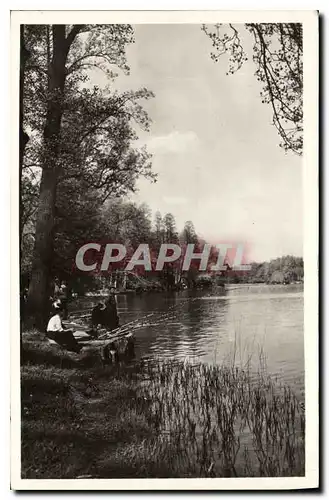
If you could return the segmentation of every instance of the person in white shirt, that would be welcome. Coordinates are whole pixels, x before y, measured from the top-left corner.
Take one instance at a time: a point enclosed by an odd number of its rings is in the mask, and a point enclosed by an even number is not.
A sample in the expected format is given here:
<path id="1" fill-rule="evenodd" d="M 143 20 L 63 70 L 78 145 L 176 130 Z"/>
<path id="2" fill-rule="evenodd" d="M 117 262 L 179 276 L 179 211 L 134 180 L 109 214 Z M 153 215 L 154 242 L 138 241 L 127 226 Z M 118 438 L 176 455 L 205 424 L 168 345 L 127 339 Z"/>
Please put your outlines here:
<path id="1" fill-rule="evenodd" d="M 63 331 L 64 329 L 62 325 L 62 323 L 61 318 L 59 313 L 58 313 L 54 315 L 53 315 L 49 321 L 48 323 L 47 330 L 48 331 L 52 331 L 54 332 L 59 331 Z"/>
<path id="2" fill-rule="evenodd" d="M 63 309 L 60 301 L 56 301 L 53 306 L 54 313 L 50 319 L 47 326 L 47 337 L 53 340 L 60 345 L 68 350 L 71 350 L 75 352 L 79 352 L 81 348 L 74 337 L 73 330 L 64 329 L 62 322 Z"/>

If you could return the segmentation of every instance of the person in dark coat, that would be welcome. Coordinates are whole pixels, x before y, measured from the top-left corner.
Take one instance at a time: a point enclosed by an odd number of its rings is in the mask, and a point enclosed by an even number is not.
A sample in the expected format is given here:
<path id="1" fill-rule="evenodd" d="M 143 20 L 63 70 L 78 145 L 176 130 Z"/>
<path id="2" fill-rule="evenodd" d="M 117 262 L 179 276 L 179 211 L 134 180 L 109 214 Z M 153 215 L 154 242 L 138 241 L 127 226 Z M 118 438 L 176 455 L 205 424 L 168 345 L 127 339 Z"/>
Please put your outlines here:
<path id="1" fill-rule="evenodd" d="M 104 326 L 105 318 L 105 313 L 106 307 L 104 303 L 100 302 L 92 309 L 91 320 L 91 322 L 93 327 L 97 327 L 99 325 Z"/>
<path id="2" fill-rule="evenodd" d="M 100 302 L 93 308 L 91 316 L 92 327 L 94 328 L 99 325 L 104 328 L 111 331 L 119 327 L 119 319 L 117 311 L 117 307 L 115 297 L 115 290 L 116 289 L 112 288 L 108 299 L 105 304 Z"/>
<path id="3" fill-rule="evenodd" d="M 113 330 L 119 327 L 119 319 L 117 311 L 117 306 L 115 296 L 115 289 L 111 288 L 109 297 L 105 304 L 105 310 L 104 314 L 105 318 L 105 327 L 110 330 Z"/>

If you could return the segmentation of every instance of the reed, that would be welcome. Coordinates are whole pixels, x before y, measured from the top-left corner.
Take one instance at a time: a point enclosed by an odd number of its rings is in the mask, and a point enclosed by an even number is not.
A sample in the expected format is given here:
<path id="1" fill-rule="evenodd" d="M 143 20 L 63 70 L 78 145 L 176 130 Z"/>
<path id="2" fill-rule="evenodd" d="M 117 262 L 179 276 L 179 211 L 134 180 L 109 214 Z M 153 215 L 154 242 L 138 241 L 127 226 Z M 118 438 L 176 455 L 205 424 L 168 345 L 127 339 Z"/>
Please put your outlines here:
<path id="1" fill-rule="evenodd" d="M 249 364 L 239 367 L 231 363 L 220 366 L 178 361 L 144 360 L 132 364 L 104 367 L 94 360 L 91 366 L 82 360 L 65 357 L 45 342 L 28 340 L 23 343 L 25 354 L 22 359 L 22 475 L 28 478 L 72 478 L 87 474 L 98 478 L 121 477 L 259 477 L 304 476 L 305 417 L 303 405 L 288 387 L 274 380 L 266 374 L 266 367 L 262 364 L 257 372 L 253 372 Z"/>
<path id="2" fill-rule="evenodd" d="M 173 453 L 175 468 L 184 473 L 199 477 L 286 476 L 304 475 L 305 416 L 303 407 L 289 387 L 272 380 L 262 369 L 253 374 L 248 366 L 246 370 L 235 366 L 213 366 L 200 363 L 168 362 L 145 362 L 139 374 L 140 382 L 138 405 L 150 424 L 154 425 L 161 438 L 161 446 L 169 446 Z"/>

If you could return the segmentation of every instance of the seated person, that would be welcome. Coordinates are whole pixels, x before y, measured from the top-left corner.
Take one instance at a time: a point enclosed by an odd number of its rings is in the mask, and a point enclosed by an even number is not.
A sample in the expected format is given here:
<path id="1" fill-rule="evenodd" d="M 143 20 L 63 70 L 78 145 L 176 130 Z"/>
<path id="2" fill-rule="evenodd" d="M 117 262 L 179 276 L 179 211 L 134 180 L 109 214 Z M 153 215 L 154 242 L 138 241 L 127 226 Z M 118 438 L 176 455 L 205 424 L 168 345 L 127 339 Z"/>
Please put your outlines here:
<path id="1" fill-rule="evenodd" d="M 117 306 L 115 296 L 115 291 L 114 287 L 111 287 L 109 296 L 105 304 L 105 327 L 110 330 L 113 330 L 119 327 L 119 319 L 117 311 Z"/>
<path id="2" fill-rule="evenodd" d="M 105 321 L 105 316 L 104 312 L 106 309 L 105 304 L 101 302 L 99 302 L 92 310 L 91 318 L 92 326 L 94 327 L 99 325 L 103 326 L 103 325 Z"/>
<path id="3" fill-rule="evenodd" d="M 47 337 L 53 340 L 60 345 L 68 350 L 75 352 L 79 352 L 81 348 L 78 344 L 76 340 L 73 335 L 73 330 L 64 329 L 62 324 L 63 310 L 62 305 L 60 301 L 56 301 L 53 305 L 53 312 L 52 316 L 49 321 L 47 327 Z"/>
<path id="4" fill-rule="evenodd" d="M 110 295 L 108 299 L 105 304 L 100 302 L 93 308 L 92 313 L 91 320 L 94 327 L 98 325 L 108 330 L 112 330 L 116 329 L 119 325 L 119 318 L 117 312 L 117 308 L 113 289 L 111 289 Z"/>

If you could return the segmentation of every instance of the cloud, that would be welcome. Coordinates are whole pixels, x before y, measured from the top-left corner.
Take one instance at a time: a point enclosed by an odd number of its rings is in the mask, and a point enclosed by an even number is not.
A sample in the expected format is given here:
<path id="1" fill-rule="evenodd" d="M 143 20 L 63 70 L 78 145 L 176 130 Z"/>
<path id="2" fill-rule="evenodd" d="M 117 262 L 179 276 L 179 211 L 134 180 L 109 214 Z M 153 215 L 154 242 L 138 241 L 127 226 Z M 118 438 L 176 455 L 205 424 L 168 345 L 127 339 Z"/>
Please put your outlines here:
<path id="1" fill-rule="evenodd" d="M 168 204 L 175 205 L 183 205 L 187 203 L 187 199 L 188 198 L 176 196 L 178 197 L 172 196 L 163 196 L 163 201 Z"/>
<path id="2" fill-rule="evenodd" d="M 177 131 L 174 131 L 166 135 L 149 137 L 146 141 L 147 148 L 150 153 L 157 154 L 164 154 L 181 153 L 190 150 L 195 147 L 198 141 L 197 135 L 192 131 L 181 132 Z"/>

